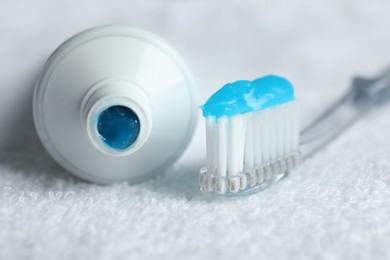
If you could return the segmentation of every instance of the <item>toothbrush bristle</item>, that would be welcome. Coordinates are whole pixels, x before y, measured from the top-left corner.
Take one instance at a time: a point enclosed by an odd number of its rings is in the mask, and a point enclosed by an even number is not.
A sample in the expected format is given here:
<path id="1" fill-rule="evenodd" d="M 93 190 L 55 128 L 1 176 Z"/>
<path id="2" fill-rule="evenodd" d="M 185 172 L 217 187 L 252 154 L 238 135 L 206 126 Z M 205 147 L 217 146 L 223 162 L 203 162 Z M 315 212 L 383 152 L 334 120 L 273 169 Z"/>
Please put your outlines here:
<path id="1" fill-rule="evenodd" d="M 214 191 L 222 194 L 228 191 L 232 193 L 236 193 L 267 182 L 275 175 L 282 174 L 291 170 L 298 163 L 299 157 L 298 147 L 299 137 L 298 109 L 296 100 L 282 104 L 265 109 L 238 115 L 217 118 L 211 117 L 206 117 L 207 167 L 201 171 L 200 178 L 200 186 L 203 191 Z"/>

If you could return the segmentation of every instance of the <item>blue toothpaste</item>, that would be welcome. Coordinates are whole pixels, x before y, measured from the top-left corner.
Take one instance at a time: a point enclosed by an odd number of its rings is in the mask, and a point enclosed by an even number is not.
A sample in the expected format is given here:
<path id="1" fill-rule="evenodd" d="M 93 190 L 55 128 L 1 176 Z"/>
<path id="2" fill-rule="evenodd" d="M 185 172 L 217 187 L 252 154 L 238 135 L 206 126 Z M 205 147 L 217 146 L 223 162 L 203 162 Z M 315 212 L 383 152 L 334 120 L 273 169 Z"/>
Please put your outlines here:
<path id="1" fill-rule="evenodd" d="M 217 118 L 225 116 L 232 116 L 265 109 L 295 100 L 293 87 L 289 81 L 279 76 L 270 75 L 252 81 L 242 80 L 227 84 L 210 97 L 207 101 L 201 108 L 203 111 L 203 116 L 208 117 L 213 116 Z"/>
<path id="2" fill-rule="evenodd" d="M 139 134 L 140 130 L 140 124 L 139 120 L 137 116 L 130 108 L 123 106 L 112 106 L 102 112 L 99 116 L 97 124 L 97 128 L 101 139 L 110 147 L 117 150 L 123 150 L 131 146 L 136 140 Z"/>

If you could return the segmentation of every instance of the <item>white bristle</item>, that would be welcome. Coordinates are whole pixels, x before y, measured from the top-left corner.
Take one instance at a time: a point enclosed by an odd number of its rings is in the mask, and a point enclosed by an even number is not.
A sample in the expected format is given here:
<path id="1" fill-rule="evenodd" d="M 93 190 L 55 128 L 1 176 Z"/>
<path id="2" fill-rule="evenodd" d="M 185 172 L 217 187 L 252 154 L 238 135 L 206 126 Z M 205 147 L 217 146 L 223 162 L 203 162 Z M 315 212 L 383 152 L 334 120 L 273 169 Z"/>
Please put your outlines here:
<path id="1" fill-rule="evenodd" d="M 228 134 L 228 118 L 226 117 L 222 117 L 217 120 L 217 168 L 217 172 L 219 176 L 226 176 L 227 172 L 227 154 L 228 144 L 227 140 Z"/>
<path id="2" fill-rule="evenodd" d="M 285 147 L 284 142 L 285 142 L 284 137 L 285 128 L 284 124 L 286 108 L 283 105 L 280 109 L 280 112 L 276 111 L 276 130 L 275 128 L 276 136 L 276 160 L 278 160 L 284 157 L 285 150 L 284 147 Z"/>
<path id="3" fill-rule="evenodd" d="M 259 135 L 256 137 L 260 139 L 260 143 L 256 146 L 259 151 L 259 154 L 261 154 L 261 160 L 259 156 L 259 160 L 258 158 L 259 164 L 257 165 L 263 165 L 270 161 L 270 135 L 269 133 L 271 128 L 269 124 L 270 118 L 270 110 L 265 110 L 257 112 L 257 120 L 256 124 L 259 128 Z"/>
<path id="4" fill-rule="evenodd" d="M 299 141 L 299 114 L 297 105 L 296 104 L 293 108 L 293 111 L 292 115 L 293 119 L 292 130 L 293 135 L 292 137 L 293 141 L 292 142 L 293 150 L 297 150 L 298 149 Z"/>
<path id="5" fill-rule="evenodd" d="M 215 165 L 217 151 L 216 150 L 216 121 L 215 117 L 207 117 L 206 120 L 206 143 L 207 163 L 207 173 L 210 175 L 214 174 L 215 170 L 216 164 Z"/>
<path id="6" fill-rule="evenodd" d="M 254 133 L 254 125 L 255 123 L 253 117 L 254 119 L 254 113 L 249 113 L 245 115 L 246 125 L 246 131 L 245 138 L 241 138 L 245 140 L 245 144 L 244 151 L 245 149 L 244 163 L 244 167 L 247 169 L 254 168 L 255 166 L 255 159 L 254 148 L 256 145 L 256 143 L 253 137 Z"/>
<path id="7" fill-rule="evenodd" d="M 278 144 L 278 159 L 283 158 L 287 155 L 287 144 L 288 140 L 287 138 L 287 134 L 289 130 L 289 126 L 287 123 L 288 117 L 288 112 L 289 104 L 285 104 L 287 105 L 281 107 L 280 115 L 278 118 L 278 128 L 277 126 L 278 136 L 277 140 Z"/>
<path id="8" fill-rule="evenodd" d="M 269 173 L 276 170 L 282 171 L 288 169 L 287 163 L 291 160 L 296 161 L 295 157 L 298 151 L 299 133 L 299 124 L 298 109 L 296 101 L 283 104 L 282 105 L 246 114 L 229 117 L 224 117 L 218 118 L 210 117 L 206 119 L 207 161 L 207 176 L 212 176 L 209 178 L 215 178 L 216 191 L 222 193 L 228 190 L 234 193 L 247 187 L 254 185 L 254 180 L 258 183 L 270 178 Z M 228 181 L 225 186 L 225 179 L 217 179 L 224 178 Z M 249 173 L 248 177 L 243 173 Z M 253 174 L 257 171 L 257 175 Z M 226 185 L 230 185 L 228 189 Z"/>
<path id="9" fill-rule="evenodd" d="M 285 157 L 289 155 L 293 152 L 292 149 L 291 141 L 292 132 L 291 115 L 292 111 L 291 104 L 289 103 L 285 105 L 283 113 L 283 129 L 282 133 L 283 143 L 284 147 L 283 148 L 284 154 L 283 152 L 282 156 Z"/>
<path id="10" fill-rule="evenodd" d="M 228 166 L 227 170 L 229 176 L 234 176 L 238 174 L 243 171 L 244 145 L 244 138 L 237 138 L 237 136 L 245 136 L 245 121 L 243 115 L 239 115 L 229 118 L 228 131 Z"/>

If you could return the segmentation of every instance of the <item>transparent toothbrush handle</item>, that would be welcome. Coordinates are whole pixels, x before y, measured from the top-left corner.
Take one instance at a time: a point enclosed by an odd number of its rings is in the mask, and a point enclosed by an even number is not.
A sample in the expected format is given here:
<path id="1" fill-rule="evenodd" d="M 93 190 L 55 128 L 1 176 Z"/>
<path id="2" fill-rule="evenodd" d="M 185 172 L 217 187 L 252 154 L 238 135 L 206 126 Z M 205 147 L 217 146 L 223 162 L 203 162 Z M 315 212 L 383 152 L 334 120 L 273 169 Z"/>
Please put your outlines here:
<path id="1" fill-rule="evenodd" d="M 390 99 L 390 68 L 385 73 L 374 79 L 355 78 L 353 81 L 352 86 L 349 92 L 336 102 L 330 106 L 327 110 L 314 120 L 314 121 L 301 131 L 300 151 L 303 159 L 305 159 L 311 156 L 335 139 L 345 130 L 372 108 L 380 105 L 386 102 Z"/>

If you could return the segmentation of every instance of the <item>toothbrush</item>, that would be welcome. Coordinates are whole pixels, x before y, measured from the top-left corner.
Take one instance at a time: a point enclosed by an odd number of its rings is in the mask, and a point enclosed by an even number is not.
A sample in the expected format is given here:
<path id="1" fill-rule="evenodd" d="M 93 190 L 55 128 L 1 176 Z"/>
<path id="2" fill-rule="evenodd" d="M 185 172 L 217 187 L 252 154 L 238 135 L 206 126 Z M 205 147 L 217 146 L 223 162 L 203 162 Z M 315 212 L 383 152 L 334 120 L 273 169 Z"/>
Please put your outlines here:
<path id="1" fill-rule="evenodd" d="M 277 76 L 268 76 L 251 81 L 239 81 L 227 84 L 212 96 L 202 108 L 203 114 L 206 118 L 207 166 L 200 176 L 201 189 L 205 191 L 215 191 L 221 194 L 227 192 L 236 193 L 241 190 L 245 190 L 268 181 L 279 172 L 285 172 L 291 170 L 298 162 L 299 157 L 298 146 L 299 131 L 298 120 L 298 109 L 292 85 L 285 79 Z"/>
<path id="2" fill-rule="evenodd" d="M 286 79 L 276 76 L 268 76 L 252 81 L 239 81 L 227 84 L 209 98 L 205 105 L 201 106 L 206 122 L 206 139 L 207 165 L 200 170 L 199 179 L 200 189 L 205 192 L 227 195 L 248 194 L 264 189 L 283 178 L 300 163 L 301 159 L 306 159 L 314 154 L 334 139 L 372 107 L 385 102 L 390 95 L 390 70 L 375 79 L 355 78 L 350 91 L 315 120 L 299 134 L 299 124 L 298 105 L 295 99 L 293 87 Z"/>

